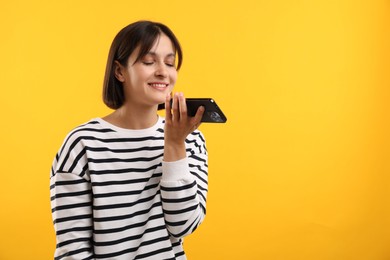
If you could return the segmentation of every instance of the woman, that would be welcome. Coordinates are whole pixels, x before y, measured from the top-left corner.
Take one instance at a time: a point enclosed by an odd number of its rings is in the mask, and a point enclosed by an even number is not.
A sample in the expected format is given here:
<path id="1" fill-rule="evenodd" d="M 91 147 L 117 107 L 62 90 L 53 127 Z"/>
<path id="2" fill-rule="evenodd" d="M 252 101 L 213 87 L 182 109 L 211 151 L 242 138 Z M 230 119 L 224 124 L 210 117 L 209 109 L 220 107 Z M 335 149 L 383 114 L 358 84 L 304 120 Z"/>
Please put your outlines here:
<path id="1" fill-rule="evenodd" d="M 147 21 L 139 21 L 122 29 L 114 39 L 109 54 L 104 82 L 103 97 L 105 104 L 115 111 L 104 118 L 96 118 L 74 129 L 66 138 L 53 163 L 51 175 L 51 197 L 53 221 L 55 227 L 57 243 L 54 259 L 186 259 L 182 244 L 183 237 L 193 232 L 204 219 L 206 209 L 208 157 L 204 137 L 198 129 L 204 108 L 199 108 L 194 118 L 187 116 L 185 99 L 183 93 L 176 93 L 171 99 L 171 93 L 177 78 L 177 73 L 182 63 L 182 53 L 180 45 L 172 31 L 163 24 Z M 165 119 L 157 115 L 158 106 L 165 103 Z"/>

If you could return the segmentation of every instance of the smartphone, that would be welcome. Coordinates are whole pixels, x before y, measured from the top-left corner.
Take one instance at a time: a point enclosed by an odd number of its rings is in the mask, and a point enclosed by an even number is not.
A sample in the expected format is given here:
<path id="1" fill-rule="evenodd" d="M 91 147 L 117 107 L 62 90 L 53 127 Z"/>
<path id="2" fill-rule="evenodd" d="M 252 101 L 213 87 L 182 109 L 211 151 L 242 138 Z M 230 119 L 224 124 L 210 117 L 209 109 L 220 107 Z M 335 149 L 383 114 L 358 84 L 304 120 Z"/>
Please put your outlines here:
<path id="1" fill-rule="evenodd" d="M 186 98 L 187 109 L 189 117 L 190 116 L 195 116 L 197 109 L 202 105 L 205 109 L 201 122 L 210 123 L 224 123 L 228 120 L 227 119 L 223 112 L 212 98 Z"/>

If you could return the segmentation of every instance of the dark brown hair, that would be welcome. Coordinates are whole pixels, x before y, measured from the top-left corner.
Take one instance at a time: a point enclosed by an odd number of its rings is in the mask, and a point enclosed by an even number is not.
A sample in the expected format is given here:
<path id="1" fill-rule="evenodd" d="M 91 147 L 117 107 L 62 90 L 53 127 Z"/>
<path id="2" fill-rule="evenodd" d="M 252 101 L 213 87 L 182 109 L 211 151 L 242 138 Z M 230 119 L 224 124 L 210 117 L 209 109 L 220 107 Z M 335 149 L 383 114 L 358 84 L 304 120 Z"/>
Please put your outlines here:
<path id="1" fill-rule="evenodd" d="M 124 104 L 124 93 L 122 83 L 116 78 L 114 73 L 115 67 L 115 61 L 117 61 L 121 64 L 126 67 L 127 63 L 129 57 L 138 46 L 140 47 L 138 56 L 136 62 L 143 58 L 150 50 L 153 46 L 155 42 L 162 33 L 166 35 L 171 41 L 174 47 L 174 49 L 178 58 L 176 69 L 179 70 L 182 63 L 183 56 L 180 44 L 173 32 L 165 25 L 156 22 L 146 21 L 138 21 L 125 27 L 117 34 L 112 43 L 110 49 L 107 62 L 103 86 L 103 102 L 109 107 L 113 109 L 118 109 Z"/>

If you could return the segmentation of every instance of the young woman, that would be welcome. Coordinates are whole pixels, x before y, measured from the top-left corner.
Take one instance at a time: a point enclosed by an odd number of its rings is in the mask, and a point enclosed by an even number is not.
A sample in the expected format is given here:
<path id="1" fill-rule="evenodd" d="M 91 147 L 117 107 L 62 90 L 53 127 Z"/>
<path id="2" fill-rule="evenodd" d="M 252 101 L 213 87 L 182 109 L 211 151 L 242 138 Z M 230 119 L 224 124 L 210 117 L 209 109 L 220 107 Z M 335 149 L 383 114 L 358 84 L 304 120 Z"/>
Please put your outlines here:
<path id="1" fill-rule="evenodd" d="M 204 137 L 198 129 L 204 108 L 199 108 L 195 117 L 187 117 L 185 98 L 181 92 L 170 97 L 177 78 L 177 73 L 182 63 L 182 51 L 179 43 L 172 31 L 163 24 L 147 21 L 139 21 L 122 29 L 114 39 L 109 54 L 104 82 L 103 97 L 105 104 L 115 111 L 104 118 L 96 118 L 76 128 L 68 134 L 53 163 L 50 182 L 52 213 L 57 242 L 54 259 L 186 259 L 183 249 L 183 237 L 193 232 L 204 219 L 206 210 L 208 160 Z M 159 117 L 157 113 L 158 107 L 165 102 L 166 118 Z"/>

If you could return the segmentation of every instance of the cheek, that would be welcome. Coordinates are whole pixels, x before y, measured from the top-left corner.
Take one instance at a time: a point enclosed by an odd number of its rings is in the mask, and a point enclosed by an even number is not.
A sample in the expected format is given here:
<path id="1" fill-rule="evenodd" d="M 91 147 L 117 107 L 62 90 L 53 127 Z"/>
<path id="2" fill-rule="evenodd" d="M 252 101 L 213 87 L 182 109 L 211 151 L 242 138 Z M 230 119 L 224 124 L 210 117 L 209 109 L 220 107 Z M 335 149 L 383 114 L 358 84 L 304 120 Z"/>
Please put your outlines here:
<path id="1" fill-rule="evenodd" d="M 147 81 L 148 75 L 145 71 L 141 70 L 134 70 L 129 76 L 131 84 L 134 86 L 138 86 L 144 82 Z"/>
<path id="2" fill-rule="evenodd" d="M 178 77 L 177 72 L 177 71 L 173 72 L 172 72 L 170 77 L 170 81 L 173 86 L 176 82 L 177 80 L 177 75 Z"/>
<path id="3" fill-rule="evenodd" d="M 171 78 L 169 88 L 169 92 L 172 92 L 174 88 L 177 78 L 176 76 L 175 78 Z"/>
<path id="4" fill-rule="evenodd" d="M 172 92 L 174 88 L 174 84 L 170 84 L 169 89 L 169 93 L 171 93 Z"/>

